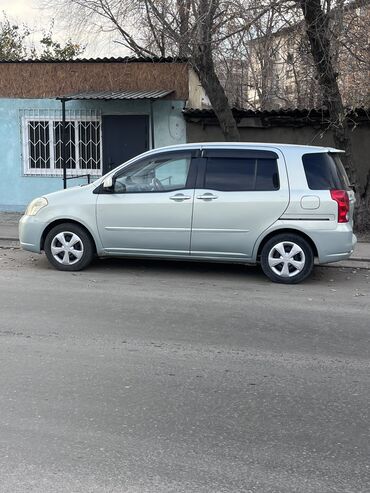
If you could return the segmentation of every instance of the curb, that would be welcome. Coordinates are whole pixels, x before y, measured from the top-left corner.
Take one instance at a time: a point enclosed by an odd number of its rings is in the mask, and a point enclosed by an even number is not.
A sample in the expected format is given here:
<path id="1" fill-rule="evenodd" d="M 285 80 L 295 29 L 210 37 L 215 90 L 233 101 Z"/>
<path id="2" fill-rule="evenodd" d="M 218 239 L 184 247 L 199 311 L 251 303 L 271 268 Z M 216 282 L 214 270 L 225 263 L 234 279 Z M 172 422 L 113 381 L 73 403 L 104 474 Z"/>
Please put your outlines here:
<path id="1" fill-rule="evenodd" d="M 18 238 L 4 237 L 0 237 L 0 249 L 20 249 L 19 239 Z"/>
<path id="2" fill-rule="evenodd" d="M 21 248 L 19 244 L 15 242 L 13 243 L 2 243 L 0 240 L 0 248 L 1 250 L 5 250 L 9 249 L 14 250 L 14 249 L 21 250 Z"/>
<path id="3" fill-rule="evenodd" d="M 370 261 L 357 262 L 353 262 L 349 260 L 345 261 L 343 261 L 335 262 L 327 264 L 322 264 L 321 267 L 332 268 L 343 268 L 360 270 L 370 270 Z M 315 267 L 319 266 L 321 265 L 315 265 L 317 266 Z"/>

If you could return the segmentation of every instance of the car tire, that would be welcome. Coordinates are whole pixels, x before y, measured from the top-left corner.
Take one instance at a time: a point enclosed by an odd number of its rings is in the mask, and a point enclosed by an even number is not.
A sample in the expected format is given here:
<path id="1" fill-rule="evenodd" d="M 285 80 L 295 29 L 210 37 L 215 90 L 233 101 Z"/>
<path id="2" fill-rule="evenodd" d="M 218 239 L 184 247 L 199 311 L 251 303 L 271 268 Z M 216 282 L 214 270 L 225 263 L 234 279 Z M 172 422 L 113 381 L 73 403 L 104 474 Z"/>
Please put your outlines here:
<path id="1" fill-rule="evenodd" d="M 278 234 L 268 240 L 262 249 L 260 258 L 262 270 L 268 278 L 274 282 L 288 284 L 295 284 L 300 282 L 307 278 L 312 272 L 314 263 L 314 256 L 312 247 L 301 235 L 293 234 Z"/>
<path id="2" fill-rule="evenodd" d="M 56 226 L 49 231 L 45 239 L 44 248 L 47 257 L 49 261 L 56 269 L 64 271 L 78 271 L 87 267 L 91 262 L 94 256 L 94 246 L 91 238 L 84 228 L 72 223 L 64 223 Z"/>

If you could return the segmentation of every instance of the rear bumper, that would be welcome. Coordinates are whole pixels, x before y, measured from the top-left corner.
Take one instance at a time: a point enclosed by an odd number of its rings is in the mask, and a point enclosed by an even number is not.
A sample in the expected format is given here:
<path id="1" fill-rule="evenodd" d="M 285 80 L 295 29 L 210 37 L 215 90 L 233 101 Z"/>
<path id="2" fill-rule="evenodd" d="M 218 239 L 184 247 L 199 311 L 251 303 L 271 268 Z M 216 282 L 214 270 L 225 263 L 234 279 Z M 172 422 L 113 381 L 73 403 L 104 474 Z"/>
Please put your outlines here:
<path id="1" fill-rule="evenodd" d="M 351 255 L 357 242 L 357 237 L 353 234 L 352 230 L 340 229 L 330 231 L 321 231 L 317 233 L 311 233 L 311 236 L 316 245 L 318 252 L 318 260 L 319 264 L 330 263 L 348 259 Z"/>

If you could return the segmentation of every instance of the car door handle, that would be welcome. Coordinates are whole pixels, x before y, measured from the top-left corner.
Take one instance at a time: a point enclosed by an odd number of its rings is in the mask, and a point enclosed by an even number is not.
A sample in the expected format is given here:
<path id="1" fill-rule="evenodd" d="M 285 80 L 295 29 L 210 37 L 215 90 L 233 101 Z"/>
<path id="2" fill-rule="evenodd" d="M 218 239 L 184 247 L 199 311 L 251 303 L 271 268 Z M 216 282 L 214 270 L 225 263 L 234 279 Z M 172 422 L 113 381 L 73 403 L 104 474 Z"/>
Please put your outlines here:
<path id="1" fill-rule="evenodd" d="M 205 193 L 202 195 L 197 196 L 197 199 L 206 200 L 214 200 L 218 198 L 218 196 L 211 193 Z"/>
<path id="2" fill-rule="evenodd" d="M 188 196 L 180 193 L 169 197 L 171 201 L 172 200 L 178 202 L 180 202 L 191 199 L 191 196 Z"/>

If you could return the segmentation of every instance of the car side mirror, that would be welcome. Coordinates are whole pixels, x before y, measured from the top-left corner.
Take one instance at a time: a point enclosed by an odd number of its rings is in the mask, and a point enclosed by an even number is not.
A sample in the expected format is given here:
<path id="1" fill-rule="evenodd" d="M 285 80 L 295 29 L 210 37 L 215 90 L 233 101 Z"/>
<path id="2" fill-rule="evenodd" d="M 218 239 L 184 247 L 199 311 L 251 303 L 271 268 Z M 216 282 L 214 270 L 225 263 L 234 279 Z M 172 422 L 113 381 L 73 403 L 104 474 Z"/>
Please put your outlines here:
<path id="1" fill-rule="evenodd" d="M 116 193 L 114 194 L 126 193 L 127 189 L 126 190 L 126 185 L 122 183 L 113 176 L 107 176 L 102 183 L 102 190 L 106 193 Z"/>
<path id="2" fill-rule="evenodd" d="M 113 190 L 114 183 L 112 174 L 106 178 L 104 179 L 103 184 L 103 189 L 107 191 L 109 190 Z"/>

